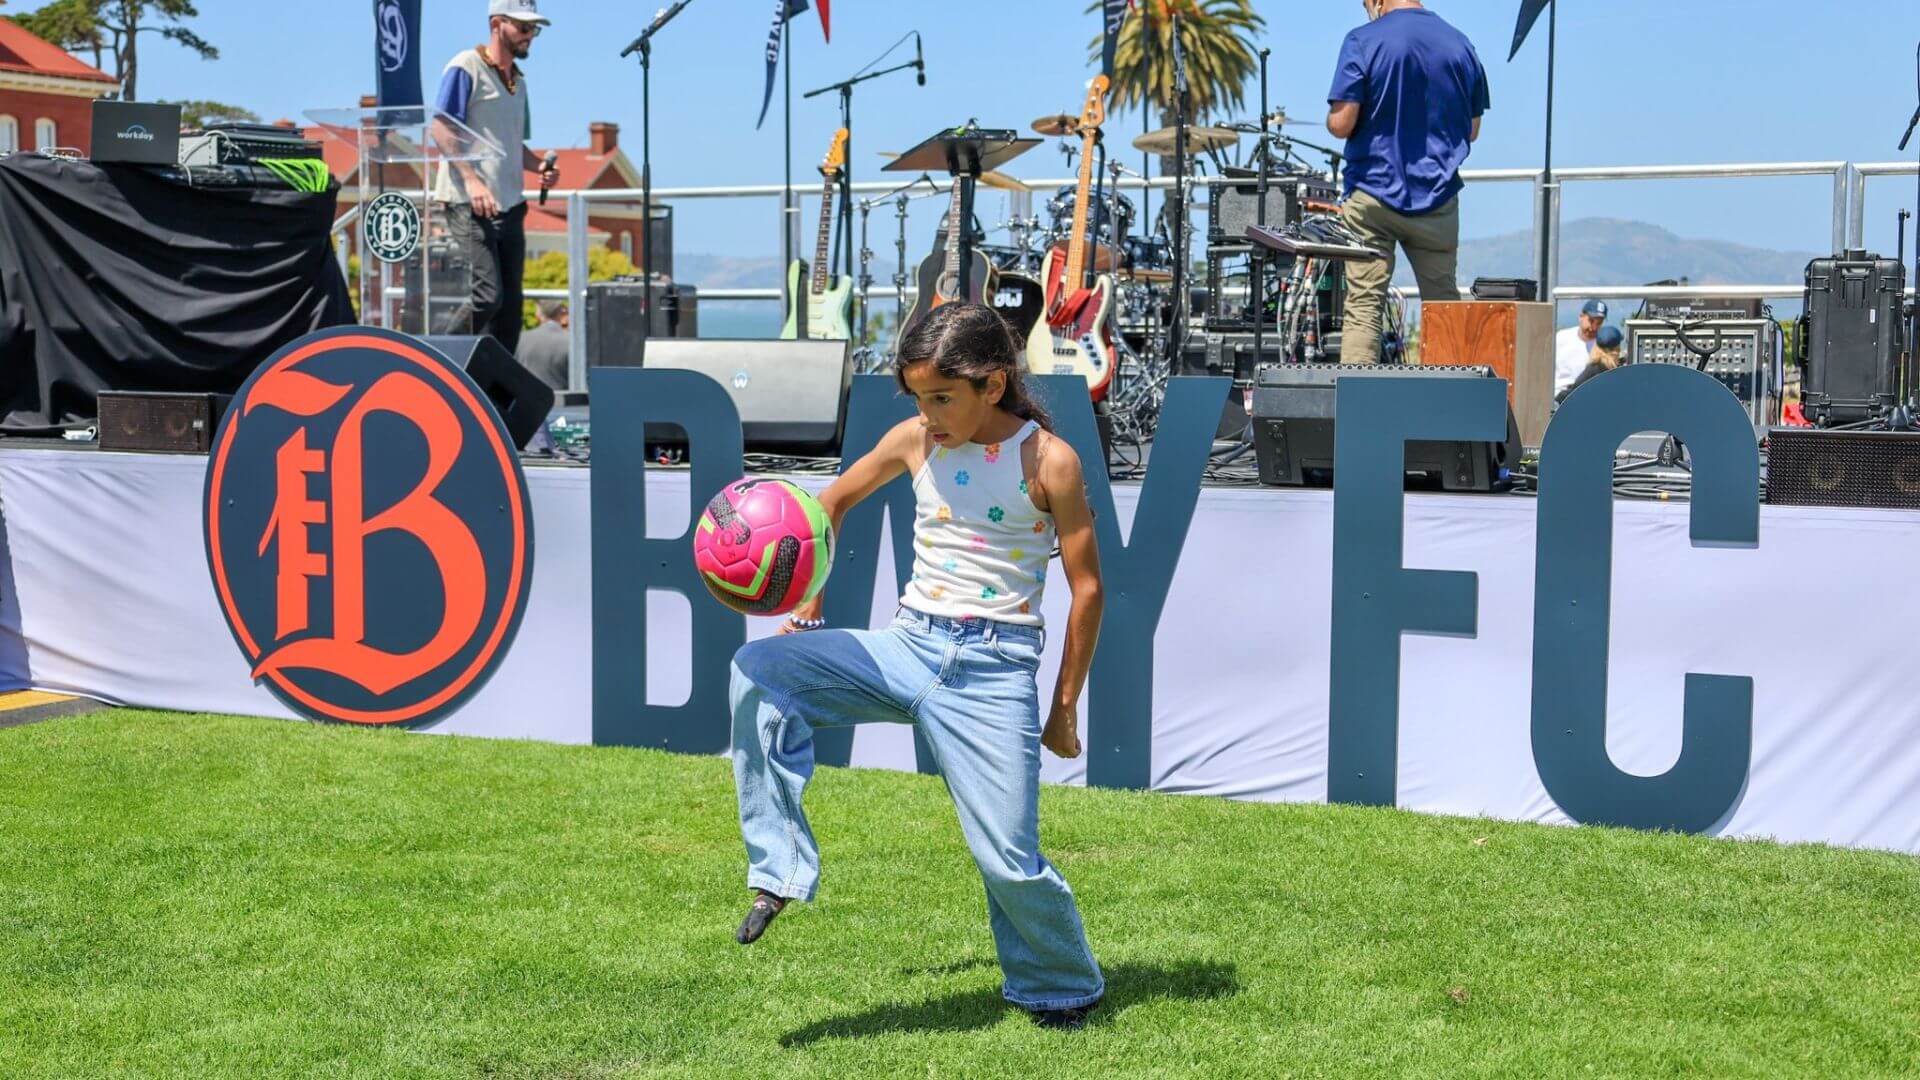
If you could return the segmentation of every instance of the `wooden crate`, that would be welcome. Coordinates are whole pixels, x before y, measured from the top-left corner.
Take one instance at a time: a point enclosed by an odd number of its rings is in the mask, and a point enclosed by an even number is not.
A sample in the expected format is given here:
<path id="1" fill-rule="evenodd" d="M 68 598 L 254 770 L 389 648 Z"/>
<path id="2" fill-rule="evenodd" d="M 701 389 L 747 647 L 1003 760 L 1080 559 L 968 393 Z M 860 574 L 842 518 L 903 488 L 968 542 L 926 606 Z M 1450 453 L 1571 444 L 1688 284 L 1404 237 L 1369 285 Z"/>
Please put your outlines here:
<path id="1" fill-rule="evenodd" d="M 1420 363 L 1436 365 L 1487 365 L 1508 382 L 1509 399 L 1524 443 L 1539 446 L 1550 415 L 1554 391 L 1554 304 L 1539 302 L 1489 301 L 1435 301 L 1422 304 Z"/>

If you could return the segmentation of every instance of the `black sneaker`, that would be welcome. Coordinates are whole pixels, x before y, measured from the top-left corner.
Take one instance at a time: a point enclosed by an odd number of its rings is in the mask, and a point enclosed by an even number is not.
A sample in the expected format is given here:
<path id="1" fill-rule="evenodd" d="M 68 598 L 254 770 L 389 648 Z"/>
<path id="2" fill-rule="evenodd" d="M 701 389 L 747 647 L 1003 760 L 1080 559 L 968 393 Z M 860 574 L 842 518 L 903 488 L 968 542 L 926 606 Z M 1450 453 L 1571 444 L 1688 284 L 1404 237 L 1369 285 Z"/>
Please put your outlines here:
<path id="1" fill-rule="evenodd" d="M 1096 1001 L 1083 1006 L 1052 1009 L 1038 1009 L 1029 1011 L 1029 1015 L 1036 1024 L 1045 1028 L 1065 1030 L 1079 1030 L 1084 1028 L 1091 1013 L 1100 1003 Z"/>
<path id="2" fill-rule="evenodd" d="M 748 913 L 736 932 L 736 940 L 743 945 L 751 944 L 761 936 L 787 903 L 787 899 L 763 890 L 757 890 Z"/>

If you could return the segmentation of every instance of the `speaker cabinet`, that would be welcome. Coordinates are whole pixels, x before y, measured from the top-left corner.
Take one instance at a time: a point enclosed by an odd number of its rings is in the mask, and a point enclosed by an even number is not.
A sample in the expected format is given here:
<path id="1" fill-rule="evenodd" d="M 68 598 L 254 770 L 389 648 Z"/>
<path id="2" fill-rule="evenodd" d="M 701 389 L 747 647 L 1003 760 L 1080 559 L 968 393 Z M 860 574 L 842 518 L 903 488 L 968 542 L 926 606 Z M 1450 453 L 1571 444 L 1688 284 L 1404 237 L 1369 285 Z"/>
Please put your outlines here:
<path id="1" fill-rule="evenodd" d="M 1768 433 L 1766 503 L 1776 505 L 1920 510 L 1920 432 L 1822 430 L 1803 428 L 1776 428 Z"/>
<path id="2" fill-rule="evenodd" d="M 516 447 L 522 450 L 544 424 L 553 407 L 555 393 L 543 381 L 519 364 L 500 342 L 489 336 L 429 336 L 421 340 L 437 349 L 468 373 L 499 413 Z"/>
<path id="3" fill-rule="evenodd" d="M 647 338 L 698 338 L 697 293 L 695 286 L 655 283 L 648 285 L 632 278 L 591 284 L 587 290 L 585 315 L 589 366 L 640 366 Z"/>
<path id="4" fill-rule="evenodd" d="M 98 442 L 101 449 L 185 453 L 206 453 L 210 449 L 212 438 L 232 395 L 219 394 L 117 391 L 101 391 L 98 396 Z"/>
<path id="5" fill-rule="evenodd" d="M 850 342 L 839 339 L 764 340 L 706 339 L 657 339 L 649 343 L 645 367 L 694 371 L 714 379 L 733 399 L 742 422 L 744 439 L 750 450 L 814 452 L 836 449 L 841 437 L 852 374 Z M 644 436 L 649 443 L 678 444 L 685 441 L 684 432 L 670 424 L 649 423 Z"/>
<path id="6" fill-rule="evenodd" d="M 1281 364 L 1262 367 L 1255 376 L 1253 418 L 1256 456 L 1261 483 L 1282 486 L 1323 486 L 1332 484 L 1335 465 L 1337 381 L 1343 378 L 1491 378 L 1494 372 L 1486 366 L 1440 367 L 1400 365 Z M 1404 445 L 1409 486 L 1436 485 L 1442 490 L 1488 492 L 1502 485 L 1521 452 L 1518 431 L 1510 409 L 1504 443 L 1409 441 Z"/>

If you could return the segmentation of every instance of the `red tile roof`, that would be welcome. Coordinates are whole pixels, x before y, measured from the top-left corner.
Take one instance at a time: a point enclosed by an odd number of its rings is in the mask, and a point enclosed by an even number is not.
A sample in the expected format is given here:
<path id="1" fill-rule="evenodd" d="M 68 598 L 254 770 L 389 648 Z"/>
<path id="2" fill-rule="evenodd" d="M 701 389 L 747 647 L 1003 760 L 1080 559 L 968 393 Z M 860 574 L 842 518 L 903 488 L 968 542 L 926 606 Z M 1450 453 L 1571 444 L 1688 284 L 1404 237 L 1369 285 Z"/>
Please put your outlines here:
<path id="1" fill-rule="evenodd" d="M 563 190 L 585 189 L 597 186 L 603 175 L 614 165 L 615 157 L 610 155 L 597 155 L 586 149 L 559 149 L 556 163 L 560 176 L 555 188 Z M 525 190 L 536 190 L 539 185 L 539 174 L 533 170 L 524 173 Z M 538 158 L 546 153 L 545 149 L 534 149 L 534 153 Z M 621 183 L 612 186 L 620 186 L 626 181 L 616 173 L 616 178 Z M 637 178 L 633 183 L 638 186 Z"/>
<path id="2" fill-rule="evenodd" d="M 0 17 L 0 70 L 14 71 L 99 82 L 109 86 L 117 85 L 116 79 L 8 20 Z"/>

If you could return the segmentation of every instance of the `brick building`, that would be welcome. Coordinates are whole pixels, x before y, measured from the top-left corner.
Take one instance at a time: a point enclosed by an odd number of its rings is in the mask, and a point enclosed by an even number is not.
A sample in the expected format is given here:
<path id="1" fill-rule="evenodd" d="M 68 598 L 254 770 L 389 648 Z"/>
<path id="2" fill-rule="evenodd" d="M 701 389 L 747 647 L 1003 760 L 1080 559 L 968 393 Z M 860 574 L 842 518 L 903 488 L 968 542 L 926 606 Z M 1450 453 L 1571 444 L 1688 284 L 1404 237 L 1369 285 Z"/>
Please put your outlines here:
<path id="1" fill-rule="evenodd" d="M 576 149 L 557 149 L 558 190 L 637 189 L 641 186 L 639 171 L 618 145 L 619 125 L 598 121 L 589 125 L 588 146 Z M 637 262 L 641 246 L 640 231 L 643 219 L 640 200 L 594 203 L 589 218 L 589 244 L 621 251 Z M 324 129 L 308 128 L 305 136 L 322 143 L 328 169 L 342 184 L 340 199 L 343 214 L 359 201 L 360 163 L 354 146 L 328 137 Z M 563 200 L 553 200 L 545 208 L 530 206 L 526 222 L 529 257 L 566 249 L 566 208 Z M 421 179 L 412 168 L 388 166 L 386 182 L 393 187 L 419 188 Z M 538 188 L 538 173 L 528 172 L 523 175 L 523 191 Z M 534 147 L 535 155 L 545 155 L 546 148 Z M 371 98 L 362 104 L 371 107 Z"/>
<path id="2" fill-rule="evenodd" d="M 75 149 L 90 155 L 91 101 L 118 91 L 116 79 L 9 21 L 0 18 L 0 153 L 58 147 Z"/>

